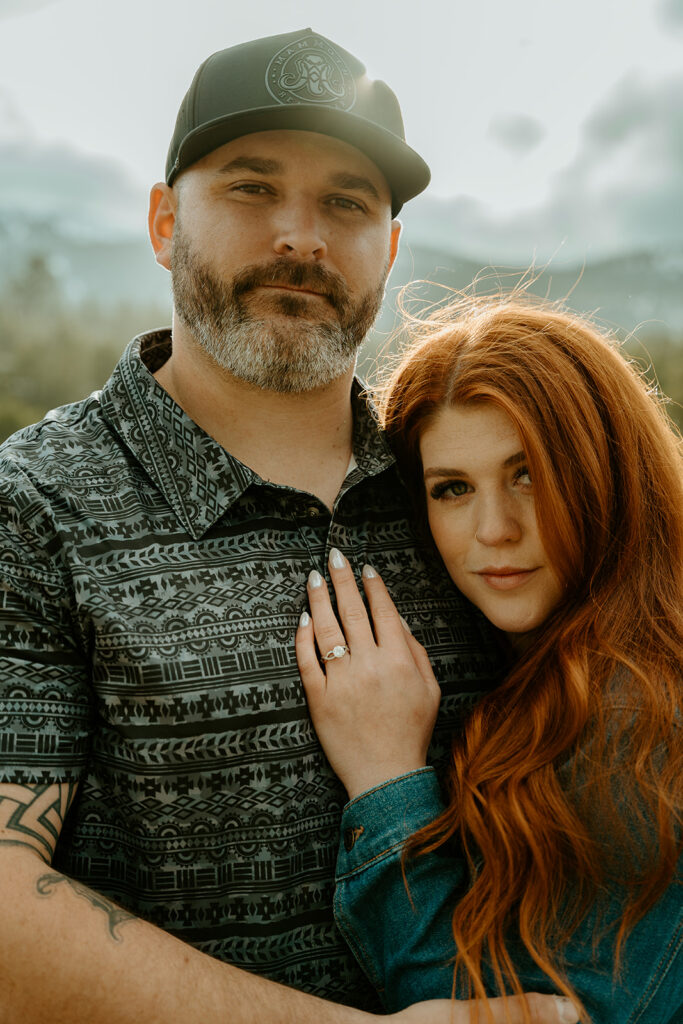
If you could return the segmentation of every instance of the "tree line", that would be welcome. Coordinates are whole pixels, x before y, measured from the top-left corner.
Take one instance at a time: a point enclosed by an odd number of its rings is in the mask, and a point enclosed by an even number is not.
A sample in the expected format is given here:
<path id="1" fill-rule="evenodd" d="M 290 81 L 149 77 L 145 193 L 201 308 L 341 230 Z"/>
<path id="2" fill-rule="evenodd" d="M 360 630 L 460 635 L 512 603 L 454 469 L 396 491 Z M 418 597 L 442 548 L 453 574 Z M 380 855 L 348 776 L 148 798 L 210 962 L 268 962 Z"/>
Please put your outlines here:
<path id="1" fill-rule="evenodd" d="M 0 291 L 0 442 L 22 427 L 40 419 L 52 408 L 81 399 L 104 385 L 129 340 L 138 333 L 170 322 L 170 311 L 156 306 L 123 306 L 113 309 L 91 302 L 75 306 L 66 300 L 58 282 L 41 256 L 34 256 Z M 683 429 L 683 338 L 663 333 L 652 333 L 627 340 L 627 352 L 642 365 L 653 385 L 670 399 L 668 407 L 671 418 Z M 371 367 L 381 339 L 371 336 L 362 368 Z"/>

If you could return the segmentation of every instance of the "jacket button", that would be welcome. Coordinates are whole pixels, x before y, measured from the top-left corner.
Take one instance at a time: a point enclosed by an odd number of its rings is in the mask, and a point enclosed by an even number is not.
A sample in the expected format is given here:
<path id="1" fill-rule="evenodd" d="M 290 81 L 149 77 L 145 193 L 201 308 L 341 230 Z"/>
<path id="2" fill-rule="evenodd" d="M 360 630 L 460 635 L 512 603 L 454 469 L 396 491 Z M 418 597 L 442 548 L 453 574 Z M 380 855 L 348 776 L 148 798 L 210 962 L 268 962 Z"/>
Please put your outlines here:
<path id="1" fill-rule="evenodd" d="M 344 830 L 344 845 L 347 852 L 351 851 L 357 840 L 364 832 L 364 828 L 360 826 L 358 827 L 349 827 Z"/>

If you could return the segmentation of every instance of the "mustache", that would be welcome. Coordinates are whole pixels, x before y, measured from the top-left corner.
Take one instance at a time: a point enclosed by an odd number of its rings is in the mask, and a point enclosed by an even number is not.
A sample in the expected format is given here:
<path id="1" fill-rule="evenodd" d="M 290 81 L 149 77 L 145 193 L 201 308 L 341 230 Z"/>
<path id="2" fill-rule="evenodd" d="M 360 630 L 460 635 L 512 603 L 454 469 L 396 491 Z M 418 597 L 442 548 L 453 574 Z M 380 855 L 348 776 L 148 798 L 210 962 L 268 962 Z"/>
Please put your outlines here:
<path id="1" fill-rule="evenodd" d="M 344 278 L 317 264 L 292 262 L 288 257 L 281 257 L 266 265 L 251 265 L 241 270 L 235 275 L 232 285 L 233 297 L 237 299 L 246 292 L 260 286 L 265 286 L 278 284 L 307 289 L 320 293 L 340 312 L 348 306 L 348 291 Z"/>

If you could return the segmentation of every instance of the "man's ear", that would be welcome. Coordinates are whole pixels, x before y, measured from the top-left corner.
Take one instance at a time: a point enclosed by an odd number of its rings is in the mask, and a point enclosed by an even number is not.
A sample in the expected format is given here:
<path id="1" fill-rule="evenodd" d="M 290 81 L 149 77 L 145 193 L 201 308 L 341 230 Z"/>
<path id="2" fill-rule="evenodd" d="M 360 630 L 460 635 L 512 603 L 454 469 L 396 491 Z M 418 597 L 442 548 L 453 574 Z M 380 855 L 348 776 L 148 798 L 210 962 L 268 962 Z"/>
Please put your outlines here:
<path id="1" fill-rule="evenodd" d="M 156 261 L 166 269 L 170 269 L 170 260 L 171 246 L 177 210 L 177 196 L 175 191 L 165 183 L 161 182 L 153 186 L 150 193 L 148 224 L 150 238 L 156 257 Z"/>
<path id="2" fill-rule="evenodd" d="M 389 251 L 389 271 L 390 271 L 396 259 L 399 245 L 399 238 L 402 228 L 401 222 L 397 220 L 393 220 L 391 224 L 390 253 Z"/>

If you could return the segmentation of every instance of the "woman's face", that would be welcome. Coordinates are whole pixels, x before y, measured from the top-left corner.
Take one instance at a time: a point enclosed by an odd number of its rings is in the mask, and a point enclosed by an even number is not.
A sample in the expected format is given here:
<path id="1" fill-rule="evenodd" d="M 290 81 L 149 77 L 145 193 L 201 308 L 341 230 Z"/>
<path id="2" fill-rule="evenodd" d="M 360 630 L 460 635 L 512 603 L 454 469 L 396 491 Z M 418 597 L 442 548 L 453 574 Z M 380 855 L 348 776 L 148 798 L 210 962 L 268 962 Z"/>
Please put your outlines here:
<path id="1" fill-rule="evenodd" d="M 488 403 L 471 403 L 442 408 L 424 431 L 420 443 L 430 529 L 449 574 L 460 590 L 518 647 L 524 646 L 524 635 L 541 625 L 561 599 L 561 587 L 541 541 L 535 514 L 533 488 L 520 438 L 511 420 L 503 411 Z"/>

